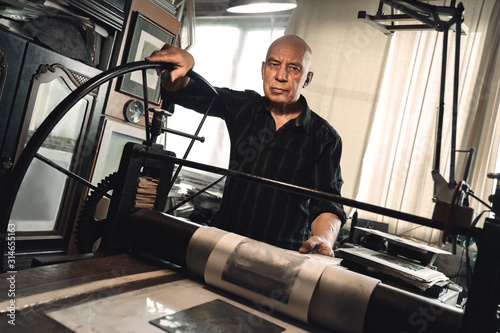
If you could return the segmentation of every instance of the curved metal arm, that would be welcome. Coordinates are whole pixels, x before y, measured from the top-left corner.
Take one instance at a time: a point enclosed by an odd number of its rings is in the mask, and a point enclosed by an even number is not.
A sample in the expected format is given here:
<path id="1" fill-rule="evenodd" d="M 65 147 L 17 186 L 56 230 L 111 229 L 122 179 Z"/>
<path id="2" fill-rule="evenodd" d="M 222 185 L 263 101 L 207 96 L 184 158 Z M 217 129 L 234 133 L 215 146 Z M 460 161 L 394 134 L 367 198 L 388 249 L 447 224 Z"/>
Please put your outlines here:
<path id="1" fill-rule="evenodd" d="M 7 226 L 19 188 L 30 164 L 42 144 L 53 129 L 69 110 L 82 98 L 99 86 L 115 78 L 134 71 L 159 68 L 168 70 L 172 69 L 172 65 L 165 63 L 155 63 L 144 61 L 139 61 L 118 66 L 102 73 L 92 78 L 80 86 L 67 96 L 46 118 L 32 136 L 19 158 L 1 194 L 0 203 L 0 249 L 3 249 L 3 244 L 5 239 Z M 204 79 L 194 71 L 189 71 L 187 75 L 201 84 L 206 91 L 215 96 L 217 95 L 217 91 Z"/>

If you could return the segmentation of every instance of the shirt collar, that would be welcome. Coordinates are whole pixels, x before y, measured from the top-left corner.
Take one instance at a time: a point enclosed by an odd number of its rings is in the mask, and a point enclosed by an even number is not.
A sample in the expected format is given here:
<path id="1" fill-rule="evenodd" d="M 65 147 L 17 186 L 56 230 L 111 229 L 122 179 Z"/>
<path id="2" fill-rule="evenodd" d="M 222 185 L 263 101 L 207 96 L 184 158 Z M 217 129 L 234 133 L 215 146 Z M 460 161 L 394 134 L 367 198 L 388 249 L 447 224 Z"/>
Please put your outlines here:
<path id="1" fill-rule="evenodd" d="M 310 134 L 311 120 L 311 111 L 304 96 L 302 95 L 301 94 L 299 100 L 305 107 L 302 113 L 296 118 L 295 119 L 295 126 L 298 127 L 302 127 L 307 134 Z M 258 110 L 258 112 L 263 112 L 261 111 L 265 110 L 269 111 L 269 105 L 268 101 L 264 96 L 263 98 L 264 108 Z"/>

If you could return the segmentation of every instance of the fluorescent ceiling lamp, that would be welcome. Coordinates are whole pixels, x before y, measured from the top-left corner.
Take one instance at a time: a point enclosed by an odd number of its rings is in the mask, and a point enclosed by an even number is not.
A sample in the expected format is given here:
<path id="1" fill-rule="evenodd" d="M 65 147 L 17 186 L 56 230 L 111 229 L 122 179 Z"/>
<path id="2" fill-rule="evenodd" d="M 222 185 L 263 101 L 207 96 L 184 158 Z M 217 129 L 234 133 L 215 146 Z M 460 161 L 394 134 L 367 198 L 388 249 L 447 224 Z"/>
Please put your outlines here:
<path id="1" fill-rule="evenodd" d="M 297 4 L 296 0 L 233 0 L 229 0 L 228 5 L 227 11 L 233 13 L 262 13 L 280 11 L 289 10 L 295 8 Z"/>

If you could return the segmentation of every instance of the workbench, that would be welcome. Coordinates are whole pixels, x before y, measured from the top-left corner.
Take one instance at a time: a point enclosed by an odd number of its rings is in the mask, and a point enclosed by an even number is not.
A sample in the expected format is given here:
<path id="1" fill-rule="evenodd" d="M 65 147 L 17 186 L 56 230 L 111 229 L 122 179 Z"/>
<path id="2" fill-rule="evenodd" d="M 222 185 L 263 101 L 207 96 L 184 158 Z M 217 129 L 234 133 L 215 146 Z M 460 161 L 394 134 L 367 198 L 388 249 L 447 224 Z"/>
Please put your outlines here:
<path id="1" fill-rule="evenodd" d="M 218 300 L 243 310 L 245 315 L 240 323 L 243 332 L 260 332 L 259 326 L 271 323 L 280 327 L 287 332 L 330 332 L 312 324 L 306 324 L 278 313 L 263 306 L 206 285 L 201 278 L 176 265 L 144 255 L 134 254 L 111 255 L 33 268 L 0 274 L 0 332 L 124 332 L 159 333 L 164 331 L 149 322 L 188 308 Z M 10 302 L 14 302 L 15 311 L 9 311 Z"/>

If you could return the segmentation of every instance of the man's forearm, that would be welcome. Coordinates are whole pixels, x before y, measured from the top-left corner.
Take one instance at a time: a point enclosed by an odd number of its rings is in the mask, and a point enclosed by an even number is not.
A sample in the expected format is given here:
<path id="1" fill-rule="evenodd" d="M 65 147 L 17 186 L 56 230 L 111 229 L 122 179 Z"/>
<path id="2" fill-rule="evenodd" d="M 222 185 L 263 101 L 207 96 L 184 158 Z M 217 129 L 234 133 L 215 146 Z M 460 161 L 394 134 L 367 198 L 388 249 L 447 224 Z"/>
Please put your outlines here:
<path id="1" fill-rule="evenodd" d="M 186 76 L 180 77 L 176 79 L 176 80 L 172 82 L 171 80 L 170 73 L 165 73 L 162 78 L 162 88 L 165 90 L 169 92 L 175 92 L 180 90 L 184 88 L 189 84 L 190 78 Z"/>
<path id="2" fill-rule="evenodd" d="M 341 221 L 338 216 L 332 213 L 321 213 L 311 224 L 311 231 L 313 236 L 303 243 L 303 244 L 299 250 L 300 253 L 308 253 L 315 252 L 324 255 L 333 256 L 333 246 L 341 227 Z"/>
<path id="3" fill-rule="evenodd" d="M 332 247 L 339 233 L 341 226 L 341 221 L 338 216 L 332 213 L 321 213 L 311 224 L 311 229 L 312 235 L 324 238 L 326 241 L 332 245 Z"/>

